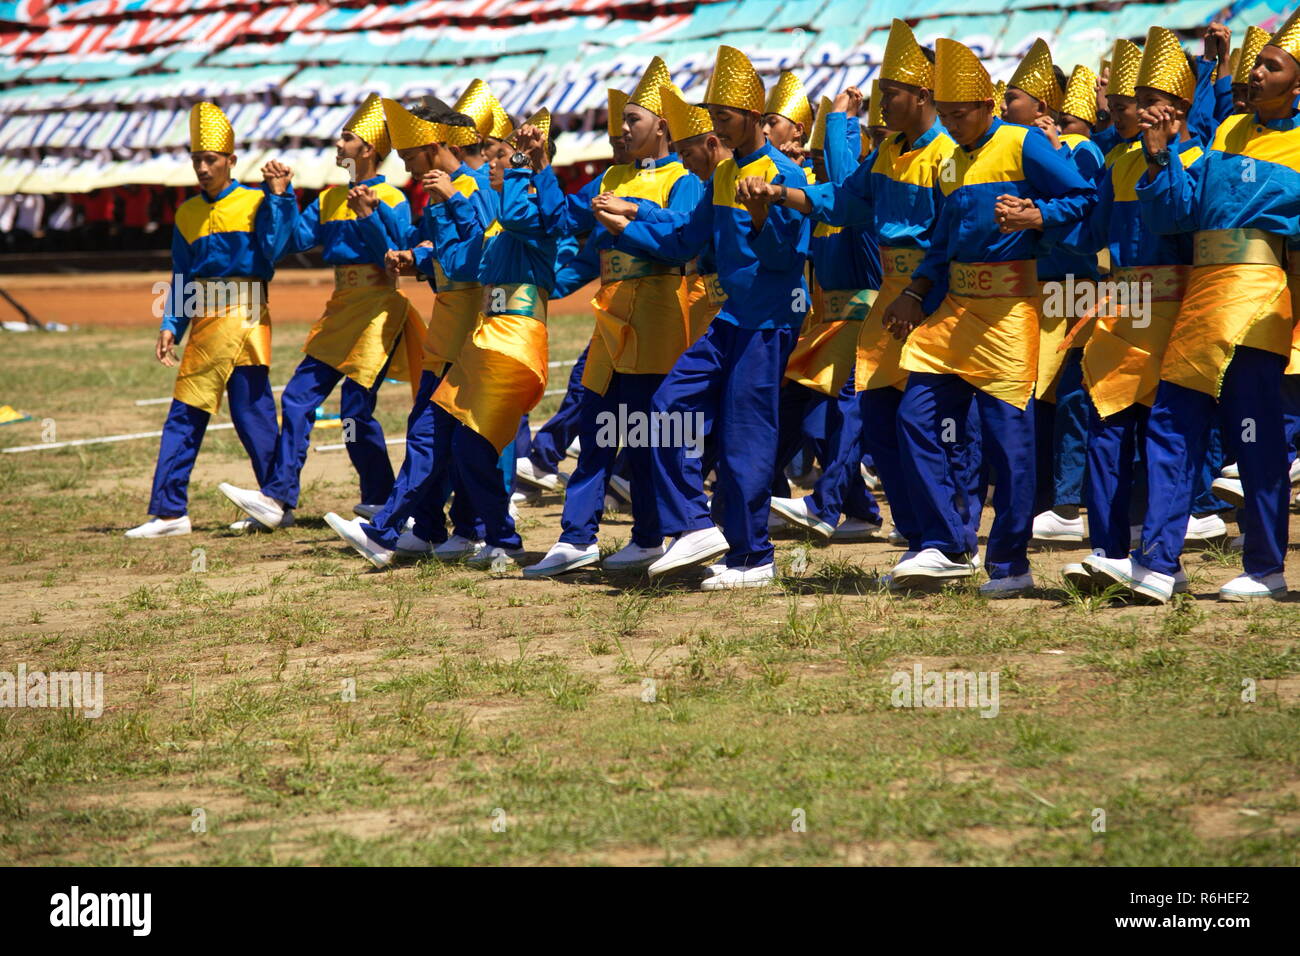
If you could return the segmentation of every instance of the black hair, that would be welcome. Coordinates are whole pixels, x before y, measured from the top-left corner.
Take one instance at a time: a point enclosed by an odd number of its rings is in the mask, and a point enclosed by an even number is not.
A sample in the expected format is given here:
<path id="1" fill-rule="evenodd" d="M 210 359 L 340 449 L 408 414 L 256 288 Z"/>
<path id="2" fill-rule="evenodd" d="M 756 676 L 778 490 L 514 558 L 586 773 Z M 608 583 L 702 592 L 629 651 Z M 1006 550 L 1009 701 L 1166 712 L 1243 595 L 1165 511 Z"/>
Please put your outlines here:
<path id="1" fill-rule="evenodd" d="M 934 50 L 929 47 L 923 46 L 919 48 L 929 63 L 934 64 L 936 61 L 936 55 Z"/>
<path id="2" fill-rule="evenodd" d="M 1066 91 L 1068 84 L 1068 79 L 1059 65 L 1053 64 L 1053 72 L 1057 83 L 1062 93 Z"/>
<path id="3" fill-rule="evenodd" d="M 438 113 L 444 114 L 453 112 L 453 108 L 443 100 L 431 94 L 420 97 L 420 105 L 427 107 Z"/>
<path id="4" fill-rule="evenodd" d="M 553 161 L 556 154 L 556 139 L 548 136 L 547 147 L 548 160 Z"/>
<path id="5" fill-rule="evenodd" d="M 433 123 L 443 123 L 446 113 L 422 104 L 418 104 L 409 110 L 413 116 L 423 121 Z"/>
<path id="6" fill-rule="evenodd" d="M 470 117 L 462 113 L 448 110 L 445 115 L 444 119 L 440 120 L 446 125 L 461 127 L 475 127 L 476 125 Z"/>

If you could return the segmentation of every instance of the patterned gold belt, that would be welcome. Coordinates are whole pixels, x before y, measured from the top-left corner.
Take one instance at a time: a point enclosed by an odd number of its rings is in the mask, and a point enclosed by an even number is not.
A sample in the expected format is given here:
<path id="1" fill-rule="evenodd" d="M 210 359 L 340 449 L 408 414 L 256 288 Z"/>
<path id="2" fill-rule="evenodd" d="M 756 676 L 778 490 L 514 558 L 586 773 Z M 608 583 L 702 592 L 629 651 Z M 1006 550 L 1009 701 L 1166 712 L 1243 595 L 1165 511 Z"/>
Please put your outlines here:
<path id="1" fill-rule="evenodd" d="M 545 290 L 533 284 L 517 283 L 488 285 L 483 287 L 483 312 L 485 316 L 507 314 L 528 316 L 544 323 L 547 319 L 547 294 Z"/>
<path id="2" fill-rule="evenodd" d="M 334 266 L 335 284 L 335 290 L 368 287 L 395 287 L 395 280 L 381 267 L 371 264 Z"/>
<path id="3" fill-rule="evenodd" d="M 702 275 L 709 301 L 715 305 L 720 305 L 726 301 L 728 297 L 727 293 L 721 285 L 718 273 L 708 273 Z"/>
<path id="4" fill-rule="evenodd" d="M 1283 252 L 1283 241 L 1281 236 L 1258 229 L 1227 229 L 1200 231 L 1194 234 L 1194 262 L 1196 266 L 1226 264 L 1254 264 L 1282 266 L 1284 261 Z"/>
<path id="5" fill-rule="evenodd" d="M 866 318 L 877 295 L 877 289 L 837 289 L 835 290 L 822 290 L 821 309 L 816 317 L 819 322 L 827 322 L 843 320 L 861 321 Z"/>
<path id="6" fill-rule="evenodd" d="M 1114 270 L 1108 278 L 1100 281 L 1099 286 L 1103 288 L 1109 283 L 1138 283 L 1150 286 L 1152 301 L 1182 301 L 1192 267 L 1183 265 L 1155 265 L 1150 266 L 1122 268 Z"/>
<path id="7" fill-rule="evenodd" d="M 1042 293 L 1037 277 L 1036 263 L 1033 259 L 996 263 L 973 263 L 951 262 L 949 266 L 949 290 L 952 294 L 971 297 L 997 297 L 1036 298 Z"/>
<path id="8" fill-rule="evenodd" d="M 924 258 L 924 250 L 917 248 L 880 246 L 879 249 L 883 276 L 911 276 L 920 265 Z"/>
<path id="9" fill-rule="evenodd" d="M 682 267 L 633 256 L 618 250 L 605 249 L 600 251 L 600 280 L 602 285 L 617 281 L 639 278 L 651 275 L 683 274 Z"/>

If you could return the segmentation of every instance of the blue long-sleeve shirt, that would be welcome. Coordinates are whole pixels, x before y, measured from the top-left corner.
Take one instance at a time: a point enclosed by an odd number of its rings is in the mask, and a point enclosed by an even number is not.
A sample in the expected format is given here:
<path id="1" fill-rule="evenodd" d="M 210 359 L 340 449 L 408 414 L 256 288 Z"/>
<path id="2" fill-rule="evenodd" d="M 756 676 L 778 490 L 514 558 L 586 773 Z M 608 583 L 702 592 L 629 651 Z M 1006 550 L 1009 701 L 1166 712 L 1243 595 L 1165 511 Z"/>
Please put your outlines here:
<path id="1" fill-rule="evenodd" d="M 478 275 L 481 284 L 488 285 L 524 283 L 535 285 L 550 293 L 554 290 L 556 263 L 559 250 L 557 241 L 543 226 L 536 195 L 528 190 L 533 186 L 534 174 L 531 169 L 509 169 L 504 171 L 503 188 L 500 195 L 500 212 L 497 220 L 486 235 Z"/>
<path id="2" fill-rule="evenodd" d="M 462 165 L 450 178 L 456 192 L 445 201 L 427 203 L 419 223 L 419 240 L 429 240 L 433 246 L 423 246 L 412 242 L 412 253 L 417 273 L 430 277 L 431 285 L 438 267 L 449 280 L 459 282 L 477 282 L 482 253 L 484 235 L 493 221 L 496 204 L 487 194 L 492 192 L 489 186 L 486 190 L 480 186 L 480 180 L 468 166 Z"/>
<path id="3" fill-rule="evenodd" d="M 376 265 L 383 268 L 385 253 L 390 249 L 405 248 L 412 227 L 409 204 L 402 192 L 378 175 L 360 182 L 327 188 L 297 217 L 286 253 L 302 252 L 320 245 L 324 261 L 332 265 Z M 347 200 L 349 189 L 357 185 L 369 186 L 380 200 L 373 214 L 360 220 L 349 206 Z M 377 223 L 382 229 L 382 235 L 372 230 Z M 362 220 L 374 220 L 371 224 Z"/>
<path id="4" fill-rule="evenodd" d="M 1192 138 L 1199 142 L 1209 142 L 1212 138 L 1214 130 L 1223 117 L 1219 116 L 1216 100 L 1216 90 L 1213 77 L 1217 64 L 1217 60 L 1207 60 L 1203 57 L 1196 57 L 1196 80 L 1193 99 L 1189 108 L 1186 119 L 1187 126 Z"/>
<path id="5" fill-rule="evenodd" d="M 816 280 L 823 290 L 858 289 L 879 289 L 881 278 L 880 253 L 871 224 L 840 227 L 818 222 L 813 227 L 810 238 L 810 255 Z M 840 184 L 858 167 L 861 126 L 856 122 L 849 123 L 845 113 L 828 114 L 824 143 L 823 158 L 829 182 Z"/>
<path id="6" fill-rule="evenodd" d="M 268 281 L 274 277 L 275 263 L 283 254 L 293 228 L 298 206 L 291 186 L 279 197 L 263 186 L 251 187 L 232 181 L 214 200 L 202 192 L 183 203 L 176 212 L 172 241 L 172 285 L 165 304 L 160 330 L 171 331 L 179 343 L 192 318 L 186 314 L 186 284 L 200 278 L 253 277 Z"/>
<path id="7" fill-rule="evenodd" d="M 993 212 L 998 196 L 1003 194 L 1032 199 L 1042 215 L 1043 231 L 1060 230 L 1062 234 L 1087 215 L 1096 199 L 1096 187 L 1084 179 L 1070 158 L 1052 149 L 1049 139 L 1039 130 L 1010 124 L 994 118 L 989 131 L 970 147 L 962 146 L 954 153 L 954 175 L 939 178 L 945 200 L 928 252 L 915 275 L 937 281 L 947 272 L 949 262 L 993 263 L 1037 259 L 1040 242 L 1037 229 L 1001 233 Z"/>
<path id="8" fill-rule="evenodd" d="M 695 258 L 712 244 L 719 280 L 728 297 L 721 307 L 716 320 L 751 329 L 798 327 L 805 317 L 809 298 L 803 273 L 808 251 L 810 225 L 805 216 L 785 207 L 771 206 L 761 229 L 755 231 L 750 213 L 736 198 L 736 185 L 742 177 L 758 176 L 773 184 L 803 189 L 808 183 L 804 171 L 765 141 L 753 154 L 726 159 L 717 168 L 689 219 L 679 227 L 675 222 L 632 221 L 619 238 L 618 247 L 635 254 L 682 262 Z"/>
<path id="9" fill-rule="evenodd" d="M 1099 269 L 1095 253 L 1081 254 L 1064 242 L 1052 242 L 1063 238 L 1062 232 L 1058 231 L 1054 233 L 1045 233 L 1038 262 L 1038 276 L 1041 282 L 1060 280 L 1072 275 L 1077 279 L 1095 279 L 1099 277 Z M 1100 150 L 1090 139 L 1080 134 L 1064 134 L 1059 152 L 1067 156 L 1085 181 L 1098 187 L 1106 170 L 1104 157 Z M 1097 214 L 1095 207 L 1087 218 L 1095 218 Z"/>
<path id="10" fill-rule="evenodd" d="M 1300 132 L 1300 115 L 1261 122 L 1255 114 L 1231 115 L 1217 128 L 1212 144 L 1187 168 L 1176 157 L 1186 145 L 1173 140 L 1170 144 L 1171 162 L 1151 180 L 1144 176 L 1135 188 L 1146 227 L 1159 234 L 1249 227 L 1289 237 L 1300 236 Z"/>

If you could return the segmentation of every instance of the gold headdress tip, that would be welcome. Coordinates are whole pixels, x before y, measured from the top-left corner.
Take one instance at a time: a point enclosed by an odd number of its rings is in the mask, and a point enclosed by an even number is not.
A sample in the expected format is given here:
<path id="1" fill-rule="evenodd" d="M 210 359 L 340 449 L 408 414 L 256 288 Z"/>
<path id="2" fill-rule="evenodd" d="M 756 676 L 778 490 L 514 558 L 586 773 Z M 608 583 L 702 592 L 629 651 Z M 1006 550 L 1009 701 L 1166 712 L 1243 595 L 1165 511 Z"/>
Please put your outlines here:
<path id="1" fill-rule="evenodd" d="M 1096 112 L 1097 104 L 1096 88 L 1097 76 L 1091 69 L 1082 65 L 1076 65 L 1069 79 L 1060 110 L 1064 114 L 1076 117 L 1091 125 L 1095 125 L 1097 118 Z"/>
<path id="2" fill-rule="evenodd" d="M 705 104 L 747 111 L 758 114 L 763 113 L 765 104 L 764 86 L 757 72 L 743 52 L 731 46 L 722 45 L 718 49 L 715 60 L 715 66 L 707 85 L 704 98 Z"/>
<path id="3" fill-rule="evenodd" d="M 609 88 L 607 92 L 607 102 L 608 118 L 607 122 L 608 134 L 611 139 L 622 137 L 623 111 L 629 100 L 629 94 L 620 90 Z"/>
<path id="4" fill-rule="evenodd" d="M 468 146 L 478 144 L 481 140 L 476 126 L 470 126 L 447 124 L 440 124 L 443 137 L 440 141 L 452 146 Z"/>
<path id="5" fill-rule="evenodd" d="M 382 97 L 372 92 L 342 128 L 346 131 L 351 132 L 372 146 L 381 160 L 387 156 L 391 149 L 391 140 L 387 129 Z"/>
<path id="6" fill-rule="evenodd" d="M 789 71 L 782 71 L 777 82 L 767 94 L 762 113 L 780 115 L 791 121 L 802 125 L 805 138 L 809 135 L 813 120 L 812 109 L 802 83 L 795 74 Z"/>
<path id="7" fill-rule="evenodd" d="M 490 135 L 493 127 L 493 106 L 496 102 L 495 96 L 481 79 L 474 78 L 453 106 L 453 110 L 470 117 L 474 122 L 480 136 Z"/>
<path id="8" fill-rule="evenodd" d="M 885 49 L 880 78 L 928 89 L 932 89 L 934 84 L 934 66 L 925 56 L 911 29 L 904 20 L 895 18 L 892 22 Z"/>
<path id="9" fill-rule="evenodd" d="M 1278 47 L 1300 62 L 1300 8 L 1297 8 L 1290 16 L 1279 30 L 1275 32 L 1266 44 Z"/>
<path id="10" fill-rule="evenodd" d="M 234 154 L 234 132 L 225 113 L 215 104 L 207 101 L 194 104 L 190 113 L 190 140 L 192 152 L 204 152 L 211 151 L 226 154 Z"/>
<path id="11" fill-rule="evenodd" d="M 1008 82 L 1008 86 L 1021 90 L 1036 99 L 1041 101 L 1052 111 L 1060 108 L 1063 95 L 1056 77 L 1049 48 L 1043 38 L 1037 38 Z"/>
<path id="12" fill-rule="evenodd" d="M 660 90 L 665 86 L 673 86 L 671 74 L 663 60 L 659 56 L 654 56 L 626 101 L 632 105 L 639 106 L 658 116 L 663 117 L 663 107 Z"/>
<path id="13" fill-rule="evenodd" d="M 1270 42 L 1272 35 L 1260 27 L 1249 25 L 1242 44 L 1238 52 L 1238 58 L 1233 68 L 1232 83 L 1245 85 L 1249 83 L 1249 75 L 1262 48 Z"/>
<path id="14" fill-rule="evenodd" d="M 1135 87 L 1145 87 L 1163 92 L 1188 102 L 1194 97 L 1195 79 L 1180 41 L 1173 32 L 1158 26 L 1152 26 L 1149 30 L 1138 72 Z"/>
<path id="15" fill-rule="evenodd" d="M 681 142 L 696 136 L 712 132 L 713 126 L 708 110 L 687 103 L 675 86 L 664 86 L 660 91 L 665 112 L 664 117 L 668 124 L 670 138 L 674 143 Z"/>
<path id="16" fill-rule="evenodd" d="M 386 98 L 381 101 L 391 146 L 399 151 L 431 145 L 441 141 L 445 127 L 418 118 L 399 103 Z"/>
<path id="17" fill-rule="evenodd" d="M 824 150 L 827 119 L 833 107 L 832 101 L 824 95 L 820 101 L 808 143 L 808 148 L 813 151 Z"/>
<path id="18" fill-rule="evenodd" d="M 986 69 L 974 52 L 959 42 L 945 38 L 937 38 L 936 43 L 936 54 L 934 94 L 936 102 L 979 102 L 994 99 L 992 82 Z"/>
<path id="19" fill-rule="evenodd" d="M 1126 39 L 1120 39 L 1115 42 L 1112 52 L 1107 91 L 1108 95 L 1135 97 L 1136 82 L 1142 56 L 1141 48 Z"/>
<path id="20" fill-rule="evenodd" d="M 551 115 L 547 108 L 542 108 L 531 115 L 519 126 L 531 125 L 537 128 L 542 134 L 543 140 L 550 139 Z M 503 138 L 513 143 L 517 129 L 512 129 L 509 135 Z"/>
<path id="21" fill-rule="evenodd" d="M 883 103 L 879 79 L 872 79 L 868 112 L 868 126 L 884 128 L 886 126 L 883 115 Z"/>

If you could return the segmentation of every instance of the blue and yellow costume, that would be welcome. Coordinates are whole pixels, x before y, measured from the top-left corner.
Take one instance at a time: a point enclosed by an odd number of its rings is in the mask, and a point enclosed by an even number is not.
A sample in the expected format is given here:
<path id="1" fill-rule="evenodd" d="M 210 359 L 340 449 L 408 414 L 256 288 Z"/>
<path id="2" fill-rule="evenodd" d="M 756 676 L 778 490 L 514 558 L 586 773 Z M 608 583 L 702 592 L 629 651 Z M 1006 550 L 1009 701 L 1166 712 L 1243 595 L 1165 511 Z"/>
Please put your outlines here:
<path id="1" fill-rule="evenodd" d="M 232 182 L 214 198 L 200 192 L 177 209 L 172 242 L 173 279 L 160 328 L 171 331 L 177 342 L 190 332 L 179 366 L 174 395 L 164 426 L 148 512 L 158 517 L 171 518 L 187 514 L 187 486 L 210 416 L 219 410 L 223 390 L 229 395 L 231 418 L 260 483 L 270 472 L 277 432 L 274 400 L 269 383 L 271 331 L 266 291 L 290 234 L 297 207 L 291 187 L 282 195 Z M 194 152 L 234 153 L 233 132 L 224 114 L 212 103 L 198 103 L 190 111 L 191 147 Z"/>

